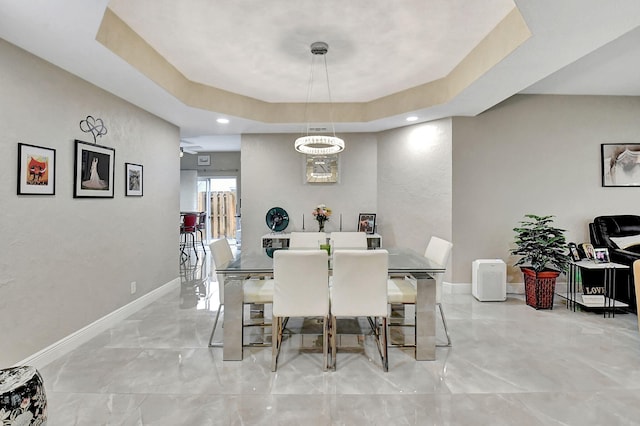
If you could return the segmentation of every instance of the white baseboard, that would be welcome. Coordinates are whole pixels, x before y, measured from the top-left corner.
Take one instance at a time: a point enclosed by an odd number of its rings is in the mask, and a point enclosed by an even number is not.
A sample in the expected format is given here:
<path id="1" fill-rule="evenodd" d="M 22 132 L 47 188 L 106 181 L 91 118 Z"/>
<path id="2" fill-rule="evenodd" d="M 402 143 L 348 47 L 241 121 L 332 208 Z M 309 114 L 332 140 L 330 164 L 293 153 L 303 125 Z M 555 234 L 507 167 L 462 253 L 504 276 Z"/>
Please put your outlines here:
<path id="1" fill-rule="evenodd" d="M 472 294 L 472 283 L 453 283 L 443 282 L 443 294 Z M 524 294 L 524 283 L 507 283 L 507 294 Z"/>
<path id="2" fill-rule="evenodd" d="M 525 292 L 524 287 L 524 283 L 507 283 L 507 294 L 524 294 Z"/>
<path id="3" fill-rule="evenodd" d="M 472 290 L 471 283 L 455 283 L 443 282 L 442 290 L 443 294 L 471 294 Z"/>
<path id="4" fill-rule="evenodd" d="M 38 369 L 43 367 L 78 347 L 114 325 L 145 307 L 180 286 L 180 278 L 178 277 L 171 281 L 97 320 L 21 361 L 14 366 L 27 365 L 33 366 Z"/>

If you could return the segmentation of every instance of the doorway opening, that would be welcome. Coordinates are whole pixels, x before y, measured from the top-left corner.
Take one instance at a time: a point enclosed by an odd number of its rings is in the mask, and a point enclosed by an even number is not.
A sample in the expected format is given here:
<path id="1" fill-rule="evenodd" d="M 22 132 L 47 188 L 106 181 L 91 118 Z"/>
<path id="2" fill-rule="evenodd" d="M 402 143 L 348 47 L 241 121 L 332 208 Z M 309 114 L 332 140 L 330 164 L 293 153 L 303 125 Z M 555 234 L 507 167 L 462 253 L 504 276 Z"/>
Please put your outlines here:
<path id="1" fill-rule="evenodd" d="M 211 177 L 198 179 L 198 211 L 205 211 L 207 219 L 205 229 L 205 237 L 208 245 L 213 239 L 226 238 L 231 245 L 239 249 L 241 242 L 241 224 L 240 217 L 237 213 L 237 179 L 234 177 Z"/>

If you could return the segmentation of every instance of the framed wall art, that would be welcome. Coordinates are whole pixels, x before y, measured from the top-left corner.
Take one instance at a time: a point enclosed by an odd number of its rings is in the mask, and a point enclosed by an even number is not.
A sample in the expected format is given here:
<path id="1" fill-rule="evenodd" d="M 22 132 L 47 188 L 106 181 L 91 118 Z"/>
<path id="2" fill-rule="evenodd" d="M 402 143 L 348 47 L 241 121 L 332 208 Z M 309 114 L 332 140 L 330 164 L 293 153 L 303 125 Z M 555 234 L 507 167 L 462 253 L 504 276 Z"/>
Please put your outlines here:
<path id="1" fill-rule="evenodd" d="M 640 144 L 601 144 L 602 182 L 602 187 L 635 187 L 640 186 Z"/>
<path id="2" fill-rule="evenodd" d="M 338 160 L 339 158 L 337 154 L 333 154 L 329 155 L 305 155 L 305 175 L 307 183 L 337 183 L 339 175 L 338 164 Z"/>
<path id="3" fill-rule="evenodd" d="M 75 145 L 74 188 L 74 198 L 114 198 L 114 173 L 115 149 L 99 145 L 76 140 Z"/>
<path id="4" fill-rule="evenodd" d="M 56 161 L 56 153 L 55 149 L 20 143 L 18 143 L 17 192 L 18 195 L 55 195 Z"/>
<path id="5" fill-rule="evenodd" d="M 366 232 L 367 234 L 371 234 L 375 233 L 376 218 L 376 214 L 368 213 L 360 213 L 358 221 L 358 232 Z"/>
<path id="6" fill-rule="evenodd" d="M 138 164 L 129 163 L 125 163 L 125 196 L 143 196 L 143 166 Z"/>
<path id="7" fill-rule="evenodd" d="M 210 155 L 198 155 L 197 160 L 197 165 L 200 166 L 210 166 Z"/>

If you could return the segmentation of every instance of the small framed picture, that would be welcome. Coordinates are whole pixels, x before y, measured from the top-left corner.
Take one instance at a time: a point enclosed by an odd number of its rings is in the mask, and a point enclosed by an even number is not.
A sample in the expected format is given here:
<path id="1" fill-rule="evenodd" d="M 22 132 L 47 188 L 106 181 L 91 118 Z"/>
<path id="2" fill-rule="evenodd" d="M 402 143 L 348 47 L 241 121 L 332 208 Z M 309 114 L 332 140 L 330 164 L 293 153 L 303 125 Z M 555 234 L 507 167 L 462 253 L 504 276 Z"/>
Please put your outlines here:
<path id="1" fill-rule="evenodd" d="M 143 166 L 138 164 L 129 163 L 125 163 L 125 196 L 143 196 Z"/>
<path id="2" fill-rule="evenodd" d="M 77 140 L 75 141 L 74 194 L 74 198 L 114 198 L 114 177 L 115 149 Z"/>
<path id="3" fill-rule="evenodd" d="M 200 166 L 209 166 L 210 164 L 210 155 L 198 155 L 197 160 L 197 165 Z"/>
<path id="4" fill-rule="evenodd" d="M 55 149 L 48 148 L 20 143 L 18 142 L 17 195 L 55 195 L 56 159 L 56 153 Z"/>
<path id="5" fill-rule="evenodd" d="M 582 248 L 585 254 L 586 259 L 592 260 L 596 259 L 595 258 L 594 248 L 592 244 L 588 243 L 582 243 Z"/>
<path id="6" fill-rule="evenodd" d="M 376 218 L 376 214 L 368 213 L 359 213 L 358 226 L 357 228 L 359 232 L 364 232 L 368 234 L 374 234 L 375 232 Z"/>
<path id="7" fill-rule="evenodd" d="M 578 250 L 577 245 L 572 242 L 568 244 L 569 252 L 570 255 L 573 261 L 576 262 L 581 260 L 581 257 Z"/>
<path id="8" fill-rule="evenodd" d="M 608 250 L 607 248 L 595 248 L 594 251 L 594 259 L 596 263 L 609 263 L 610 261 Z"/>

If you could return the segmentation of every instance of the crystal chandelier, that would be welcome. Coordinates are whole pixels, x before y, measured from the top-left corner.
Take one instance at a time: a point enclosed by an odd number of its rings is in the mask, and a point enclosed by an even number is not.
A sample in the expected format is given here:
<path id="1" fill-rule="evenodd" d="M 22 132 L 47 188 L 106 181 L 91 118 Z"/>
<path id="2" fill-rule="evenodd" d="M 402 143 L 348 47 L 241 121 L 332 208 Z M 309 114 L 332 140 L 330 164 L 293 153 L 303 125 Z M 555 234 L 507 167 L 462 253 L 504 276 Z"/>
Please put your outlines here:
<path id="1" fill-rule="evenodd" d="M 311 44 L 312 61 L 309 86 L 307 96 L 307 103 L 305 107 L 305 121 L 307 118 L 307 112 L 313 84 L 313 58 L 317 55 L 321 55 L 323 59 L 328 91 L 331 124 L 333 136 L 323 135 L 309 135 L 310 123 L 306 123 L 306 135 L 296 139 L 294 146 L 297 151 L 304 154 L 319 155 L 326 155 L 339 153 L 344 150 L 344 141 L 335 136 L 335 128 L 332 117 L 331 98 L 331 94 L 326 57 L 328 50 L 328 44 L 324 42 L 315 42 Z"/>

